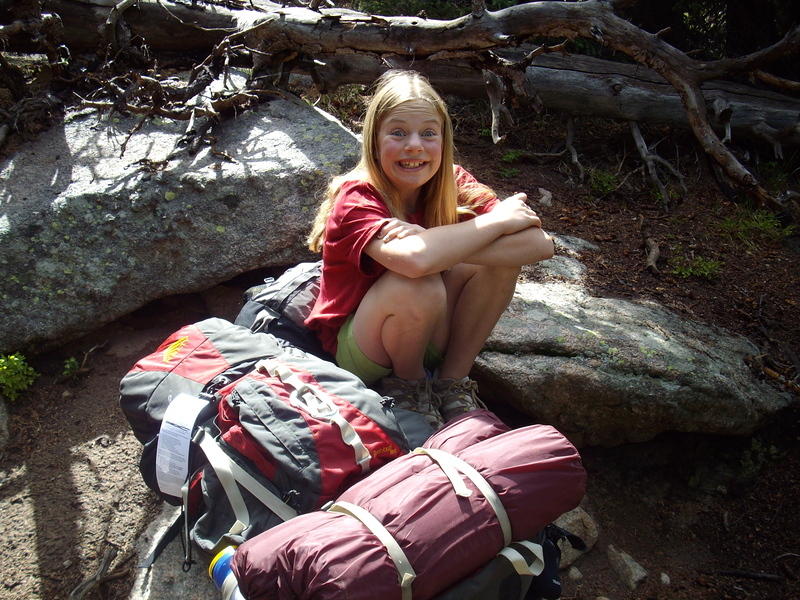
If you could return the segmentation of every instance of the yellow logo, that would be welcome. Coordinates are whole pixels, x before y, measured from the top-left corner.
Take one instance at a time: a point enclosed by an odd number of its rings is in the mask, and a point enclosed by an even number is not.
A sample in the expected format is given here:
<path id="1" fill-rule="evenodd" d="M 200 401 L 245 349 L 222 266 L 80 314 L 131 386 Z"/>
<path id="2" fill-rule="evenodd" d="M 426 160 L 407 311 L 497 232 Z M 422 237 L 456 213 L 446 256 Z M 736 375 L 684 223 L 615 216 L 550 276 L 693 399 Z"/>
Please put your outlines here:
<path id="1" fill-rule="evenodd" d="M 371 452 L 371 456 L 375 458 L 379 458 L 388 457 L 392 458 L 399 455 L 399 451 L 397 449 L 390 446 L 379 446 L 381 447 L 374 448 Z"/>
<path id="2" fill-rule="evenodd" d="M 169 345 L 163 352 L 162 357 L 163 362 L 167 363 L 171 362 L 182 348 L 189 340 L 188 336 L 185 336 L 178 339 Z"/>

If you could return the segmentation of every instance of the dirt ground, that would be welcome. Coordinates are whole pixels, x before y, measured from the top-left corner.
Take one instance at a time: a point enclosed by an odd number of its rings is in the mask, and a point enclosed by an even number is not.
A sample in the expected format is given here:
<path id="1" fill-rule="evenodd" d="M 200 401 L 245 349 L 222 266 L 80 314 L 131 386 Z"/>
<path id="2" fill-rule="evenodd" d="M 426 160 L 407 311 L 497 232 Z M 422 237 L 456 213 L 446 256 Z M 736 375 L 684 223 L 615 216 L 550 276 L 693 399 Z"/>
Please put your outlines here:
<path id="1" fill-rule="evenodd" d="M 565 136 L 565 122 L 554 115 L 540 117 L 535 127 L 520 127 L 503 146 L 493 146 L 484 131 L 488 125 L 455 110 L 461 162 L 501 194 L 526 191 L 548 230 L 592 240 L 600 250 L 585 257 L 588 287 L 594 295 L 654 300 L 689 318 L 712 323 L 749 337 L 762 351 L 750 364 L 755 374 L 789 390 L 799 373 L 800 242 L 796 236 L 776 241 L 752 232 L 741 238 L 719 224 L 741 216 L 740 206 L 718 192 L 704 162 L 686 139 L 668 137 L 656 128 L 644 131 L 650 140 L 665 139 L 656 149 L 685 175 L 688 193 L 678 192 L 667 210 L 645 181 L 626 128 L 608 123 L 578 122 L 575 146 L 584 167 L 616 175 L 612 187 L 625 183 L 604 196 L 579 181 L 567 154 L 559 158 L 534 157 L 529 152 L 554 153 Z M 139 449 L 117 404 L 119 380 L 135 362 L 179 326 L 213 315 L 233 319 L 241 304 L 241 292 L 264 274 L 248 274 L 204 293 L 165 298 L 56 351 L 32 359 L 41 376 L 25 397 L 9 405 L 11 440 L 0 460 L 0 599 L 63 599 L 99 569 L 104 557 L 114 556 L 101 584 L 89 590 L 84 598 L 127 599 L 133 565 L 131 548 L 157 509 L 157 502 L 141 481 L 137 467 Z M 564 599 L 800 599 L 800 411 L 796 404 L 750 437 L 740 439 L 671 433 L 650 442 L 607 449 L 583 448 L 582 453 L 589 476 L 587 507 L 600 526 L 600 540 L 576 565 L 583 577 L 575 581 L 564 574 Z M 609 543 L 629 554 L 650 573 L 636 592 L 623 587 L 605 557 Z M 658 274 L 646 269 L 645 236 L 655 240 L 661 251 Z M 74 379 L 61 378 L 64 361 L 73 356 L 86 367 Z M 551 206 L 536 203 L 540 187 L 553 193 Z M 497 405 L 498 412 L 518 419 Z"/>

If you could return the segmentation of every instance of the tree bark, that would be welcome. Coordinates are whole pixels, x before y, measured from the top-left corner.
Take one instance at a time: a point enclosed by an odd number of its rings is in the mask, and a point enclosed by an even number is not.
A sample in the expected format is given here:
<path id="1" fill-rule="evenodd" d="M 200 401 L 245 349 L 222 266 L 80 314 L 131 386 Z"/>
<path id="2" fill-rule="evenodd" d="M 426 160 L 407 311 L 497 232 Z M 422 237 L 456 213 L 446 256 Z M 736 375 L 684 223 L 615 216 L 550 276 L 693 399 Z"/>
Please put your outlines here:
<path id="1" fill-rule="evenodd" d="M 660 123 L 688 130 L 689 122 L 678 92 L 657 73 L 644 67 L 583 56 L 542 55 L 525 72 L 526 87 L 535 91 L 543 107 L 577 116 L 592 116 L 650 123 Z M 714 103 L 727 109 L 726 113 L 710 117 L 715 130 L 724 135 L 726 122 L 730 123 L 733 142 L 743 139 L 764 141 L 772 147 L 777 142 L 786 147 L 800 145 L 800 103 L 796 98 L 747 85 L 723 81 L 707 81 L 701 87 L 706 105 L 712 107 Z M 414 68 L 424 73 L 442 93 L 465 97 L 484 98 L 488 95 L 483 77 L 469 62 L 462 59 L 414 62 L 396 59 L 388 61 L 391 66 Z M 351 54 L 333 57 L 317 72 L 323 85 L 331 90 L 348 83 L 369 84 L 388 68 L 384 59 L 370 55 Z"/>

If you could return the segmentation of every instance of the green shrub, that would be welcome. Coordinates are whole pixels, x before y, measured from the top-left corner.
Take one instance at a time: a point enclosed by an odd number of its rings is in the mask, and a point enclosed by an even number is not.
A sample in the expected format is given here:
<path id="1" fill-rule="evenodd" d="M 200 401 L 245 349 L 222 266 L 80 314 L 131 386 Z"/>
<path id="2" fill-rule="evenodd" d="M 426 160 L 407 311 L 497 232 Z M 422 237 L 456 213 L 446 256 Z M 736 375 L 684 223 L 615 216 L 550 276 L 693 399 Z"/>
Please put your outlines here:
<path id="1" fill-rule="evenodd" d="M 721 229 L 735 239 L 743 243 L 751 249 L 761 242 L 780 242 L 795 232 L 794 225 L 783 226 L 775 214 L 763 209 L 752 210 L 742 209 L 736 216 L 725 219 L 720 225 Z"/>
<path id="2" fill-rule="evenodd" d="M 689 258 L 680 256 L 682 257 L 676 257 L 669 261 L 672 268 L 670 272 L 673 274 L 683 278 L 693 277 L 698 277 L 711 280 L 717 277 L 721 271 L 723 265 L 720 261 L 698 257 Z"/>
<path id="3" fill-rule="evenodd" d="M 366 106 L 365 100 L 366 86 L 359 84 L 346 84 L 340 86 L 331 93 L 321 95 L 318 99 L 305 97 L 306 101 L 316 105 L 321 109 L 334 115 L 350 128 L 354 130 L 360 130 L 360 121 L 363 117 Z"/>
<path id="4" fill-rule="evenodd" d="M 619 184 L 617 176 L 612 173 L 599 169 L 589 169 L 589 184 L 592 195 L 598 197 L 604 196 L 612 192 L 617 188 Z"/>
<path id="5" fill-rule="evenodd" d="M 71 379 L 75 377 L 80 369 L 80 365 L 78 361 L 75 357 L 68 357 L 64 362 L 62 373 L 62 377 L 67 379 Z"/>
<path id="6" fill-rule="evenodd" d="M 18 353 L 8 355 L 4 355 L 0 356 L 0 392 L 9 400 L 16 400 L 20 393 L 28 389 L 34 382 L 38 376 L 37 372 L 27 364 L 25 357 Z"/>
<path id="7" fill-rule="evenodd" d="M 498 173 L 499 173 L 500 177 L 509 179 L 515 177 L 520 174 L 520 169 L 512 167 L 506 167 L 499 169 Z"/>
<path id="8" fill-rule="evenodd" d="M 778 192 L 786 189 L 789 183 L 790 174 L 786 168 L 781 164 L 775 161 L 769 161 L 762 164 L 759 170 L 760 177 L 765 188 L 773 192 Z"/>
<path id="9" fill-rule="evenodd" d="M 507 163 L 512 163 L 517 161 L 524 156 L 525 156 L 525 152 L 521 150 L 512 150 L 514 149 L 506 151 L 501 157 L 500 160 Z"/>

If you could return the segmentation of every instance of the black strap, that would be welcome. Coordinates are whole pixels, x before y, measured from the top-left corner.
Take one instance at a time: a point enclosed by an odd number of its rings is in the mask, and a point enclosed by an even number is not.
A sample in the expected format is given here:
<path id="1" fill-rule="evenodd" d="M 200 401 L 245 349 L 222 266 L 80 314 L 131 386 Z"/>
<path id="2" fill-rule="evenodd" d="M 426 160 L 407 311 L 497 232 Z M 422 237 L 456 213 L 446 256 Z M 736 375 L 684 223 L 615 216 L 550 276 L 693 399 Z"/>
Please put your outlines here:
<path id="1" fill-rule="evenodd" d="M 574 549 L 581 551 L 586 551 L 587 547 L 583 539 L 576 535 L 552 523 L 545 527 L 545 536 L 552 541 L 556 542 L 562 539 L 566 539 Z"/>
<path id="2" fill-rule="evenodd" d="M 151 553 L 136 567 L 141 568 L 150 568 L 154 563 L 169 543 L 176 537 L 182 528 L 184 520 L 184 514 L 182 510 L 179 515 L 169 527 L 162 535 Z"/>

